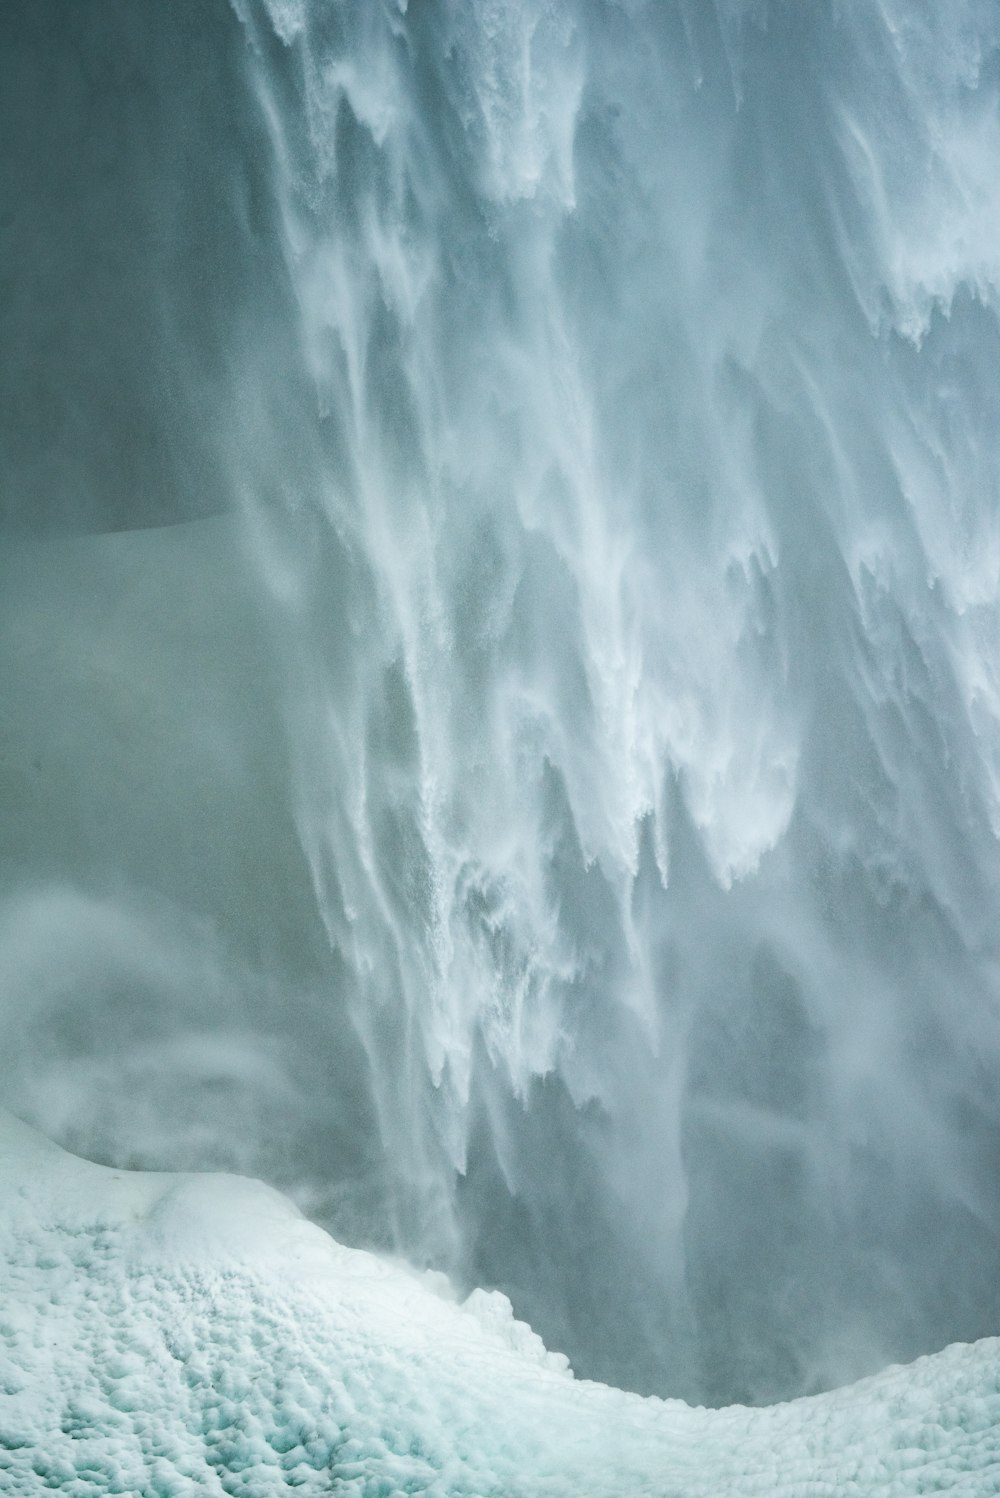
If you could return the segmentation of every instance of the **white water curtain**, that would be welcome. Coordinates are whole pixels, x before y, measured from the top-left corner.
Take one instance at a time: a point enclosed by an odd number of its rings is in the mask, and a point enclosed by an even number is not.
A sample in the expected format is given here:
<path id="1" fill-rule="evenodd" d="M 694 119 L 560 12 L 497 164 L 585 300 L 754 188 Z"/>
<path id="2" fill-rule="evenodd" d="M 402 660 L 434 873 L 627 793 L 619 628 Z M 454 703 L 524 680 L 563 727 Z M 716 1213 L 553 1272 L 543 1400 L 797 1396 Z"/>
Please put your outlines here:
<path id="1" fill-rule="evenodd" d="M 34 137 L 31 89 L 9 106 L 32 196 L 10 239 L 28 289 L 4 314 L 26 396 L 2 461 L 12 521 L 2 566 L 8 846 L 0 927 L 6 1101 L 74 1146 L 147 1165 L 229 1164 L 276 1180 L 339 1235 L 496 1287 L 583 1375 L 717 1403 L 804 1393 L 999 1326 L 1000 897 L 1000 7 L 991 0 L 371 0 L 258 0 L 172 9 L 86 2 L 71 47 L 21 4 L 9 52 L 61 87 L 49 137 Z M 72 311 L 111 262 L 104 298 L 121 322 Z M 129 432 L 112 376 L 131 360 Z M 72 188 L 52 177 L 68 141 L 78 157 Z"/>

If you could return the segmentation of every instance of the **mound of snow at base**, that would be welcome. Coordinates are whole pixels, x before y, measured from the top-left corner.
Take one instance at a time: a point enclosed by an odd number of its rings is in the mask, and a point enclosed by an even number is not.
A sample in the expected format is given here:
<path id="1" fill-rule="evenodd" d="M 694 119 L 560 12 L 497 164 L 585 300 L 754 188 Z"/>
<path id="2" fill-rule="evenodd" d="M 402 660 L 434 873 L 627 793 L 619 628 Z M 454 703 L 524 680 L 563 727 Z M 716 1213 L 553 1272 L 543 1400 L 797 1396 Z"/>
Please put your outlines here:
<path id="1" fill-rule="evenodd" d="M 477 1291 L 461 1307 L 436 1290 L 436 1281 L 337 1244 L 270 1188 L 237 1177 L 128 1174 L 74 1159 L 14 1119 L 0 1117 L 0 1494 L 223 1496 L 266 1498 L 293 1488 L 305 1495 L 477 1495 L 481 1498 L 563 1495 L 574 1498 L 724 1498 L 728 1495 L 905 1495 L 944 1490 L 977 1498 L 1000 1492 L 1000 1344 L 995 1340 L 953 1348 L 834 1393 L 765 1409 L 699 1410 L 572 1379 L 564 1359 L 548 1352 L 499 1295 Z"/>

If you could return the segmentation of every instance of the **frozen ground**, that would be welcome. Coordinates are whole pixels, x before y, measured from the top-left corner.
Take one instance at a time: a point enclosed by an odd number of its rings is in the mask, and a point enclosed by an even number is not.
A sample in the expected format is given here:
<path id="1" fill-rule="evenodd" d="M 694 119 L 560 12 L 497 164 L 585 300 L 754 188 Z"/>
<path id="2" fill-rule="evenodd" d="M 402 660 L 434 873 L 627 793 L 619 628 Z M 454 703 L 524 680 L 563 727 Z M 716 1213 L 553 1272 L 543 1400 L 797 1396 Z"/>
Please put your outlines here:
<path id="1" fill-rule="evenodd" d="M 982 1498 L 1000 1491 L 1000 1342 L 958 1346 L 836 1392 L 766 1409 L 699 1410 L 576 1380 L 496 1295 L 477 1292 L 462 1306 L 449 1299 L 445 1286 L 334 1242 L 271 1189 L 236 1177 L 122 1173 L 75 1159 L 9 1116 L 0 1117 L 0 1254 L 0 1493 L 18 1495 L 55 1491 L 78 1498 L 115 1493 L 168 1498 L 199 1494 L 273 1495 L 294 1488 L 307 1495 L 437 1495 L 704 1498 L 728 1495 L 904 1495 L 943 1491 Z"/>

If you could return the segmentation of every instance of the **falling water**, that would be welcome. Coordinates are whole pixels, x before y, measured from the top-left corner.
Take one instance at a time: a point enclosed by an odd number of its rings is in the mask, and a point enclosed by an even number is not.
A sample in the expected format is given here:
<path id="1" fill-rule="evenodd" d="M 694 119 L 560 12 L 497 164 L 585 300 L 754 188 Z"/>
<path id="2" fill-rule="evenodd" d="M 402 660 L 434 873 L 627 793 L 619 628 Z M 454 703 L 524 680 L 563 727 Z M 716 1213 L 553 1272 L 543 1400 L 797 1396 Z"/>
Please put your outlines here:
<path id="1" fill-rule="evenodd" d="M 297 0 L 12 0 L 1 21 L 0 708 L 0 1088 L 5 1103 L 72 1146 L 123 1164 L 238 1168 L 276 1181 L 338 1235 L 494 1287 L 586 1376 L 712 1402 L 785 1398 L 1000 1327 L 1000 493 L 1000 5 L 990 0 Z"/>

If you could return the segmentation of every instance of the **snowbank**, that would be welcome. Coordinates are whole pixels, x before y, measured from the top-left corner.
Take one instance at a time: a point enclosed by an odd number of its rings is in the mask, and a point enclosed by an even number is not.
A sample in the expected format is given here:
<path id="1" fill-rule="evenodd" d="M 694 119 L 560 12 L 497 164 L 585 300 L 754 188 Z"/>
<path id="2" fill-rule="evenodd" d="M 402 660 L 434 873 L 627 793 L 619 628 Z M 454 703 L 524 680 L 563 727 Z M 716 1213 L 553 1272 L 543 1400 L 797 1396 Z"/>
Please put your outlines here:
<path id="1" fill-rule="evenodd" d="M 435 1281 L 337 1244 L 268 1187 L 235 1177 L 128 1174 L 76 1160 L 10 1117 L 1 1116 L 0 1138 L 0 1494 L 22 1495 L 54 1490 L 77 1498 L 116 1493 L 163 1498 L 226 1494 L 260 1498 L 295 1488 L 305 1495 L 436 1495 L 701 1498 L 743 1495 L 905 1495 L 940 1490 L 982 1498 L 1000 1491 L 1000 1342 L 959 1346 L 828 1395 L 761 1410 L 704 1411 L 574 1380 L 563 1361 L 513 1318 L 502 1297 L 477 1292 L 461 1307 Z"/>

